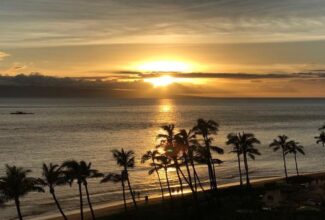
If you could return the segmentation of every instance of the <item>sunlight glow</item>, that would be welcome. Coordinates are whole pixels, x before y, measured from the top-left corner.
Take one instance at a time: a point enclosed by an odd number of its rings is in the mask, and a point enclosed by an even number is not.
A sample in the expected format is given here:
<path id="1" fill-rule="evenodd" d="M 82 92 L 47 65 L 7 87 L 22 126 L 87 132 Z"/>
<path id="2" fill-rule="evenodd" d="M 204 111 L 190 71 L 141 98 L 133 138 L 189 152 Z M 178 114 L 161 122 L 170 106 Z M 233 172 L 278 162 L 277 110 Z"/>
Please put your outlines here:
<path id="1" fill-rule="evenodd" d="M 161 75 L 163 76 L 155 77 L 145 78 L 144 81 L 145 82 L 152 84 L 155 88 L 160 87 L 166 87 L 172 84 L 177 83 L 184 83 L 197 84 L 201 84 L 205 83 L 205 79 L 197 79 L 185 78 L 175 77 L 168 75 Z"/>
<path id="2" fill-rule="evenodd" d="M 171 61 L 166 60 L 162 61 L 158 61 L 146 62 L 139 65 L 137 69 L 140 71 L 149 72 L 188 72 L 192 71 L 192 68 L 190 64 L 184 62 L 176 61 Z"/>
<path id="3" fill-rule="evenodd" d="M 155 87 L 165 87 L 177 81 L 177 79 L 171 76 L 165 75 L 164 76 L 156 77 L 152 78 L 144 79 L 145 82 L 149 82 L 150 83 Z"/>

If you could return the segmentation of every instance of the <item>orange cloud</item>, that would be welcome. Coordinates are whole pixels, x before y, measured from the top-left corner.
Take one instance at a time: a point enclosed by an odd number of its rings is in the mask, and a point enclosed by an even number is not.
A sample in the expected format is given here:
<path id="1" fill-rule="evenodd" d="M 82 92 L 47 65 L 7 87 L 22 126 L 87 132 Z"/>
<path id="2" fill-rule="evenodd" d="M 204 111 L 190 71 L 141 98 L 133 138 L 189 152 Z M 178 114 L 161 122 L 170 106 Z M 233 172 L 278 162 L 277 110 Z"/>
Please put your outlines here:
<path id="1" fill-rule="evenodd" d="M 4 59 L 6 57 L 10 56 L 10 55 L 4 52 L 0 51 L 0 61 Z"/>

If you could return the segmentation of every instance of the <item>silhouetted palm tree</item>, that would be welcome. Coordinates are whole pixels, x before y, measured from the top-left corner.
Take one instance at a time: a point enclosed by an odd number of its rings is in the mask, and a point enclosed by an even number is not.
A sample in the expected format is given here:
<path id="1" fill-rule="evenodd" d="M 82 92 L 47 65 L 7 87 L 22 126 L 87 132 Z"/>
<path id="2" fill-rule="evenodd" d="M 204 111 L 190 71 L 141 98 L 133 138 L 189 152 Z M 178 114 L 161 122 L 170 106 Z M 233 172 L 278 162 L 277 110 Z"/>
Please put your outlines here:
<path id="1" fill-rule="evenodd" d="M 157 135 L 157 139 L 160 139 L 160 144 L 156 147 L 162 148 L 164 151 L 166 156 L 172 159 L 173 163 L 170 167 L 174 167 L 175 168 L 177 177 L 180 184 L 181 193 L 183 197 L 183 184 L 182 179 L 180 175 L 181 170 L 179 162 L 179 158 L 181 155 L 183 149 L 181 148 L 184 146 L 178 145 L 175 141 L 175 137 L 174 130 L 175 126 L 172 124 L 168 124 L 170 125 L 165 125 L 160 128 L 162 128 L 164 133 L 161 133 Z"/>
<path id="2" fill-rule="evenodd" d="M 16 206 L 18 217 L 21 220 L 23 219 L 21 212 L 20 205 L 20 197 L 24 196 L 30 192 L 44 192 L 43 188 L 41 187 L 40 180 L 32 177 L 28 177 L 28 174 L 32 171 L 21 167 L 12 166 L 6 165 L 6 175 L 1 177 L 0 178 L 0 196 L 1 196 L 0 200 L 4 201 L 14 200 Z"/>
<path id="3" fill-rule="evenodd" d="M 299 153 L 303 155 L 305 155 L 305 153 L 303 149 L 304 148 L 303 146 L 299 144 L 300 143 L 295 141 L 291 141 L 290 140 L 288 149 L 286 153 L 286 154 L 290 153 L 294 154 L 295 163 L 297 175 L 299 176 L 299 173 L 297 161 L 297 153 Z"/>
<path id="4" fill-rule="evenodd" d="M 201 135 L 203 137 L 204 145 L 205 150 L 200 149 L 199 152 L 200 152 L 203 157 L 204 155 L 203 161 L 207 164 L 208 168 L 208 172 L 210 181 L 210 188 L 213 189 L 217 189 L 217 185 L 215 169 L 214 164 L 218 163 L 221 161 L 220 160 L 212 158 L 211 151 L 212 150 L 218 153 L 219 154 L 223 154 L 223 149 L 220 148 L 212 145 L 213 137 L 212 139 L 211 135 L 217 134 L 219 125 L 215 121 L 211 120 L 206 121 L 203 119 L 198 119 L 197 121 L 197 125 L 195 125 L 193 129 L 197 135 Z"/>
<path id="5" fill-rule="evenodd" d="M 324 148 L 325 146 L 325 133 L 323 130 L 318 137 L 317 135 L 316 138 L 315 136 L 316 142 L 317 144 L 321 143 Z"/>
<path id="6" fill-rule="evenodd" d="M 193 188 L 192 177 L 190 170 L 190 166 L 192 167 L 193 171 L 194 184 L 195 192 L 197 191 L 197 179 L 195 167 L 193 158 L 194 154 L 195 144 L 197 144 L 196 138 L 195 137 L 195 133 L 191 129 L 188 133 L 185 129 L 181 129 L 178 134 L 175 135 L 175 140 L 177 144 L 178 145 L 182 146 L 182 159 L 184 160 L 184 164 L 186 168 L 188 179 L 189 184 L 191 189 Z"/>
<path id="7" fill-rule="evenodd" d="M 289 147 L 289 141 L 287 136 L 285 135 L 279 135 L 276 140 L 275 138 L 272 143 L 268 146 L 274 149 L 272 150 L 275 152 L 281 149 L 282 153 L 282 157 L 283 161 L 285 174 L 286 180 L 287 182 L 288 180 L 288 176 L 286 162 L 286 152 L 288 151 Z"/>
<path id="8" fill-rule="evenodd" d="M 242 150 L 240 145 L 240 141 L 237 134 L 231 133 L 227 135 L 227 139 L 226 143 L 227 145 L 231 145 L 233 146 L 233 150 L 229 152 L 231 153 L 235 153 L 237 156 L 238 167 L 240 180 L 240 186 L 243 186 L 242 175 L 241 165 L 241 161 L 240 157 L 242 153 Z"/>
<path id="9" fill-rule="evenodd" d="M 109 182 L 110 181 L 116 183 L 121 183 L 123 196 L 123 199 L 125 211 L 127 211 L 126 197 L 125 190 L 125 183 L 123 182 L 127 181 L 127 177 L 124 170 L 120 172 L 122 173 L 121 174 L 111 173 L 110 173 L 104 177 L 101 181 L 101 183 Z"/>
<path id="10" fill-rule="evenodd" d="M 92 178 L 96 178 L 101 177 L 104 175 L 97 170 L 91 168 L 92 163 L 87 163 L 84 161 L 80 161 L 80 166 L 82 174 L 82 182 L 84 186 L 85 187 L 88 204 L 91 212 L 92 218 L 95 219 L 95 215 L 94 212 L 90 198 L 88 187 L 88 183 L 87 179 Z"/>
<path id="11" fill-rule="evenodd" d="M 161 133 L 157 135 L 157 139 L 161 139 L 159 140 L 164 141 L 170 144 L 172 144 L 174 140 L 175 135 L 174 134 L 174 130 L 175 126 L 174 124 L 171 124 L 167 125 L 161 126 L 161 130 L 162 128 L 165 133 Z"/>
<path id="12" fill-rule="evenodd" d="M 323 126 L 318 129 L 321 131 L 320 135 L 315 137 L 316 141 L 317 144 L 321 143 L 324 148 L 325 146 L 325 123 Z"/>
<path id="13" fill-rule="evenodd" d="M 83 208 L 83 199 L 82 190 L 83 176 L 82 178 L 83 173 L 82 169 L 80 165 L 77 161 L 73 160 L 70 160 L 63 162 L 62 167 L 65 168 L 63 171 L 65 174 L 66 178 L 70 185 L 70 187 L 75 179 L 77 182 L 79 192 L 80 208 L 80 219 L 82 220 L 84 219 Z"/>
<path id="14" fill-rule="evenodd" d="M 55 190 L 55 186 L 62 185 L 66 183 L 66 179 L 64 174 L 59 166 L 60 165 L 50 163 L 49 165 L 43 163 L 42 170 L 42 177 L 41 181 L 42 185 L 47 186 L 49 189 L 50 194 L 51 194 L 56 205 L 59 211 L 64 219 L 67 220 L 67 218 L 62 209 L 56 197 Z"/>
<path id="15" fill-rule="evenodd" d="M 112 150 L 112 152 L 113 156 L 119 166 L 123 167 L 123 171 L 126 176 L 126 178 L 129 190 L 132 197 L 133 202 L 136 209 L 137 209 L 137 204 L 135 198 L 135 196 L 132 189 L 129 177 L 128 170 L 130 168 L 134 168 L 135 164 L 134 157 L 134 153 L 132 150 L 128 151 L 124 151 L 123 147 L 120 152 L 118 149 Z"/>
<path id="16" fill-rule="evenodd" d="M 153 161 L 152 162 L 150 165 L 152 166 L 154 171 L 156 174 L 158 178 L 159 183 L 162 197 L 163 200 L 164 198 L 164 193 L 162 184 L 160 176 L 157 168 L 156 161 L 155 161 L 157 157 L 158 156 L 160 155 L 158 151 L 156 150 L 152 150 L 154 151 L 147 151 L 146 154 L 143 155 L 142 158 L 141 162 L 144 163 L 149 160 Z"/>
<path id="17" fill-rule="evenodd" d="M 165 173 L 165 175 L 167 187 L 170 197 L 171 201 L 173 199 L 171 191 L 171 189 L 168 174 L 168 169 L 171 165 L 171 159 L 170 159 L 164 155 L 161 155 L 156 158 L 158 162 L 157 164 L 156 162 L 156 169 L 158 170 L 163 169 Z M 152 170 L 151 172 L 153 172 Z"/>
<path id="18" fill-rule="evenodd" d="M 244 132 L 238 134 L 238 138 L 244 159 L 244 163 L 246 174 L 246 182 L 247 186 L 250 186 L 249 171 L 248 164 L 248 160 L 247 156 L 254 160 L 255 160 L 255 155 L 261 155 L 260 153 L 255 147 L 256 144 L 260 144 L 260 142 L 255 136 L 253 133 L 244 133 Z"/>

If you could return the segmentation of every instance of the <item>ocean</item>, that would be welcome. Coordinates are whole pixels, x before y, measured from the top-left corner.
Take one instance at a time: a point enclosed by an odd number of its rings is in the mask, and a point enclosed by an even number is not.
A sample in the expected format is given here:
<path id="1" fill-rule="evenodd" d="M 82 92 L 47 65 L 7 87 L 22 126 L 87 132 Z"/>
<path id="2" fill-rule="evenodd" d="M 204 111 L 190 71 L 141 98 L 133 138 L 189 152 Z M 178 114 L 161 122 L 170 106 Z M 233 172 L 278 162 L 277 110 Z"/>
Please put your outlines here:
<path id="1" fill-rule="evenodd" d="M 160 131 L 160 126 L 170 123 L 174 123 L 177 129 L 182 128 L 190 129 L 198 118 L 210 119 L 214 120 L 220 124 L 220 130 L 214 138 L 214 144 L 225 148 L 225 155 L 215 155 L 225 162 L 216 169 L 219 184 L 233 183 L 239 181 L 235 154 L 229 154 L 231 147 L 225 145 L 226 135 L 231 132 L 253 132 L 262 143 L 258 148 L 262 154 L 253 161 L 249 161 L 252 179 L 283 176 L 283 164 L 280 152 L 274 152 L 267 146 L 277 135 L 286 134 L 290 138 L 300 142 L 305 148 L 306 156 L 298 155 L 298 164 L 301 173 L 317 172 L 325 170 L 324 158 L 325 150 L 321 145 L 316 145 L 314 137 L 319 133 L 318 129 L 325 121 L 325 99 L 228 99 L 198 98 L 176 99 L 125 99 L 121 100 L 101 99 L 24 99 L 0 98 L 0 176 L 4 174 L 5 164 L 21 166 L 33 170 L 31 175 L 37 177 L 41 176 L 41 167 L 43 162 L 61 163 L 69 159 L 84 160 L 92 162 L 93 168 L 105 173 L 112 172 L 119 172 L 120 168 L 116 164 L 111 155 L 111 150 L 123 148 L 136 151 L 136 167 L 130 171 L 130 178 L 135 190 L 150 198 L 159 195 L 159 189 L 155 175 L 148 176 L 148 165 L 140 163 L 141 156 L 148 150 L 153 149 L 157 143 L 156 136 Z M 32 193 L 21 199 L 22 212 L 29 219 L 58 213 L 49 193 Z M 94 206 L 105 204 L 115 204 L 122 203 L 121 188 L 119 184 L 108 183 L 100 184 L 98 179 L 91 179 L 89 185 Z M 67 186 L 61 186 L 57 188 L 57 196 L 62 206 L 65 211 L 78 209 L 78 193 L 75 183 L 71 188 Z M 14 203 L 8 203 L 4 208 L 0 208 L 0 219 L 16 219 L 16 213 Z M 288 159 L 289 175 L 295 175 L 294 159 L 289 154 Z M 206 167 L 201 164 L 198 168 L 201 179 L 207 181 Z M 17 115 L 9 114 L 16 111 L 31 112 L 35 114 Z M 173 186 L 177 184 L 174 171 L 170 171 Z"/>

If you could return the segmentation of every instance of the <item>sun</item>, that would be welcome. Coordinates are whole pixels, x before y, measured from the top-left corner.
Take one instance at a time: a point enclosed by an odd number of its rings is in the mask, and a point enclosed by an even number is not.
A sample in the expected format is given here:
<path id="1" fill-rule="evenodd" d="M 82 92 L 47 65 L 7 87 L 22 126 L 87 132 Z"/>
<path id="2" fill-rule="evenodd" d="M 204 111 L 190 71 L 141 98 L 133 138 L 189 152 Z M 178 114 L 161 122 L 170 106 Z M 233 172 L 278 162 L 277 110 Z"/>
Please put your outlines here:
<path id="1" fill-rule="evenodd" d="M 168 75 L 164 75 L 164 76 L 157 77 L 144 79 L 144 81 L 150 83 L 155 87 L 165 87 L 172 84 L 176 82 L 177 80 L 176 78 Z"/>
<path id="2" fill-rule="evenodd" d="M 157 61 L 145 62 L 141 64 L 139 64 L 137 68 L 139 71 L 146 72 L 190 72 L 191 70 L 191 65 L 187 63 L 179 61 L 161 60 L 162 61 Z"/>

